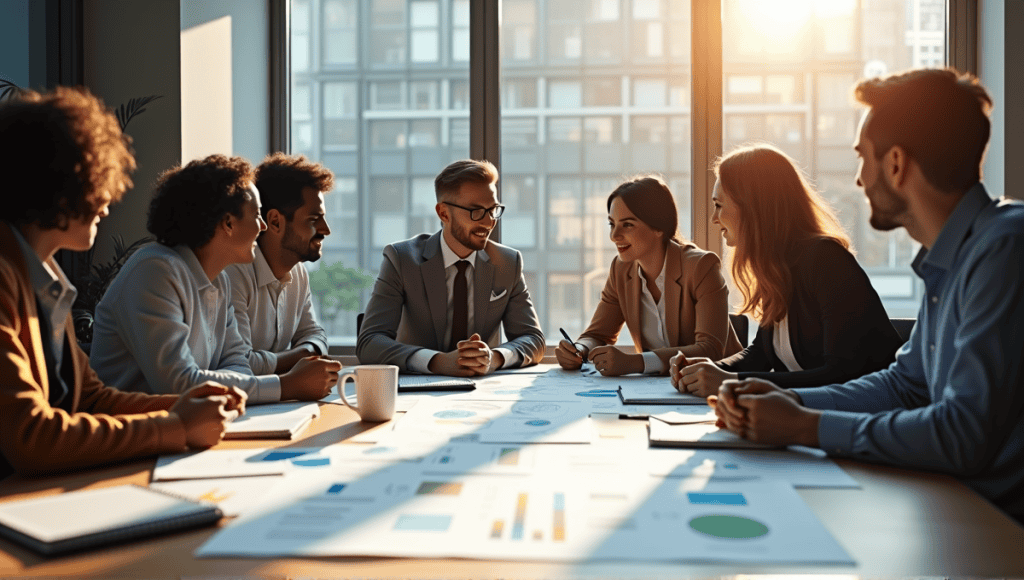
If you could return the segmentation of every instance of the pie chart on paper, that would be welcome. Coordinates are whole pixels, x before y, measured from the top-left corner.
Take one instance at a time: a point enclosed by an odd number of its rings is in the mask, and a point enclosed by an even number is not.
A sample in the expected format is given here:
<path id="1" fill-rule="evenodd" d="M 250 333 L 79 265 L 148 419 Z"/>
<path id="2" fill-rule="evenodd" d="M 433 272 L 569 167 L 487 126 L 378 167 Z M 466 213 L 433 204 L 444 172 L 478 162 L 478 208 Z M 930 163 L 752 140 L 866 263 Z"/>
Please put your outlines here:
<path id="1" fill-rule="evenodd" d="M 688 522 L 691 528 L 704 534 L 718 538 L 731 539 L 750 539 L 764 536 L 769 532 L 769 528 L 761 522 L 745 517 L 729 515 L 708 515 L 694 518 Z"/>

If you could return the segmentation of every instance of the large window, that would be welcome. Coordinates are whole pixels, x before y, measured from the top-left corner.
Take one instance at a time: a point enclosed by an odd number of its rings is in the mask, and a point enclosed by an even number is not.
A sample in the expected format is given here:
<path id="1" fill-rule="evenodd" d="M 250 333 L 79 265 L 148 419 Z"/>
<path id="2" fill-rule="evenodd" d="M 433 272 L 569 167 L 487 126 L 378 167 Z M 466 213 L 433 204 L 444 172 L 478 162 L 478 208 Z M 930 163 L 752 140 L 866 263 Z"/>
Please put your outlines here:
<path id="1" fill-rule="evenodd" d="M 705 238 L 708 200 L 706 167 L 694 168 L 693 143 L 710 144 L 702 116 L 692 117 L 693 92 L 705 67 L 691 66 L 691 28 L 691 0 L 291 0 L 291 148 L 326 164 L 339 178 L 328 205 L 333 234 L 325 241 L 325 257 L 311 268 L 341 263 L 375 277 L 384 244 L 440 228 L 433 209 L 432 177 L 448 162 L 471 155 L 471 138 L 500 127 L 500 197 L 508 209 L 501 221 L 500 240 L 524 252 L 527 278 L 544 327 L 553 338 L 559 325 L 573 334 L 583 331 L 593 312 L 615 250 L 607 237 L 605 198 L 625 176 L 656 172 L 666 178 L 679 204 L 681 234 L 714 248 L 717 240 Z M 769 141 L 795 157 L 835 207 L 891 316 L 915 316 L 921 288 L 907 266 L 917 248 L 904 232 L 880 233 L 869 228 L 863 195 L 854 182 L 856 159 L 851 148 L 860 114 L 849 95 L 856 79 L 915 66 L 941 66 L 946 50 L 944 0 L 693 0 L 720 7 L 722 19 L 721 100 L 721 149 L 752 141 Z M 483 55 L 469 52 L 473 10 L 500 8 L 499 27 L 481 37 L 498 48 L 498 109 L 478 106 L 470 119 L 471 103 L 485 102 L 471 91 L 471 75 L 488 75 Z M 354 343 L 356 311 L 329 321 L 335 343 Z M 370 290 L 357 289 L 363 306 Z"/>
<path id="2" fill-rule="evenodd" d="M 850 148 L 855 139 L 860 112 L 852 100 L 852 87 L 857 79 L 920 66 L 943 66 L 945 9 L 943 0 L 807 0 L 786 2 L 787 11 L 760 0 L 723 0 L 723 149 L 751 141 L 768 141 L 794 157 L 837 211 L 854 244 L 857 255 L 892 317 L 915 317 L 923 287 L 908 267 L 919 246 L 901 229 L 888 233 L 875 231 L 868 223 L 869 211 L 862 190 L 854 183 L 857 161 Z"/>

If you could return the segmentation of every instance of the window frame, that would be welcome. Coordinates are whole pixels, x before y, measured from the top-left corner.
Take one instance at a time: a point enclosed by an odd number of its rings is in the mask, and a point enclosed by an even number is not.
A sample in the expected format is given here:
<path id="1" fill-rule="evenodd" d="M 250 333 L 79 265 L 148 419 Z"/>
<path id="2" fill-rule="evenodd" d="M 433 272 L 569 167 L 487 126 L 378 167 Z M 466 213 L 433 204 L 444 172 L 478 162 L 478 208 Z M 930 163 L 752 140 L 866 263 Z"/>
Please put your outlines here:
<path id="1" fill-rule="evenodd" d="M 711 199 L 714 182 L 711 164 L 723 151 L 723 91 L 722 0 L 691 0 L 691 51 L 692 75 L 690 79 L 691 123 L 691 240 L 701 248 L 720 254 L 723 250 L 720 237 L 712 233 L 710 226 Z M 475 0 L 470 3 L 469 33 L 470 38 L 469 83 L 469 150 L 471 158 L 488 159 L 501 171 L 501 98 L 500 27 L 501 0 Z M 270 145 L 274 151 L 289 151 L 291 146 L 290 99 L 290 0 L 269 0 L 271 112 L 270 117 Z M 946 0 L 945 58 L 948 65 L 974 74 L 978 73 L 978 6 L 974 0 Z M 500 220 L 492 234 L 493 240 L 502 241 Z M 439 53 L 442 61 L 450 57 L 443 42 Z M 345 355 L 355 347 L 347 344 L 342 350 Z M 538 92 L 537 98 L 548 98 Z"/>

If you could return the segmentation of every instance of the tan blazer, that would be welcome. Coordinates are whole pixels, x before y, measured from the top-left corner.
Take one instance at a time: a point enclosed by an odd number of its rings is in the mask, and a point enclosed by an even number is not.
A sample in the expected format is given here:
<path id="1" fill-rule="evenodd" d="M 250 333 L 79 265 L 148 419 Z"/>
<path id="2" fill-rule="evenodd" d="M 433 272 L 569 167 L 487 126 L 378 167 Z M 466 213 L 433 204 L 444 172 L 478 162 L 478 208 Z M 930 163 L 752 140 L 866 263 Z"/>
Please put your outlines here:
<path id="1" fill-rule="evenodd" d="M 743 350 L 728 318 L 728 289 L 721 271 L 721 262 L 716 254 L 702 250 L 689 243 L 682 245 L 670 240 L 666 253 L 664 293 L 667 337 L 672 347 L 653 350 L 663 360 L 666 370 L 670 358 L 681 350 L 687 356 L 704 356 L 714 361 Z M 590 348 L 615 343 L 624 323 L 628 328 L 638 352 L 651 351 L 643 344 L 640 302 L 642 293 L 641 279 L 635 262 L 625 263 L 614 257 L 607 281 L 591 323 L 578 340 Z"/>
<path id="2" fill-rule="evenodd" d="M 44 354 L 34 291 L 29 280 L 27 264 L 16 238 L 8 225 L 0 221 L 0 418 L 0 479 L 14 472 L 33 474 L 78 468 L 145 455 L 184 451 L 186 447 L 185 429 L 180 420 L 169 416 L 166 410 L 177 400 L 177 396 L 158 396 L 123 392 L 104 386 L 89 366 L 88 358 L 75 341 L 71 315 L 67 317 L 65 331 L 71 344 L 74 383 L 68 386 L 72 413 L 49 405 L 49 376 Z M 55 270 L 59 267 L 51 259 L 49 266 Z"/>

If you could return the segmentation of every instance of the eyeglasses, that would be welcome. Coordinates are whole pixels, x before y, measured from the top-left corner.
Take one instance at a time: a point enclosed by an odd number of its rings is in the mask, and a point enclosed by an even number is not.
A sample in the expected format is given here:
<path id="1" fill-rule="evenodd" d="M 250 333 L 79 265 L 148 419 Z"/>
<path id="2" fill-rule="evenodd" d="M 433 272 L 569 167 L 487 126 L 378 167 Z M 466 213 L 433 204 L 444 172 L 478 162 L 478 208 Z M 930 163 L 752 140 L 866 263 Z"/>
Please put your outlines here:
<path id="1" fill-rule="evenodd" d="M 462 206 L 449 202 L 442 202 L 442 203 L 468 211 L 470 215 L 471 220 L 478 221 L 482 220 L 485 215 L 489 214 L 493 220 L 498 220 L 502 215 L 506 206 L 499 204 L 489 208 L 470 208 Z"/>

